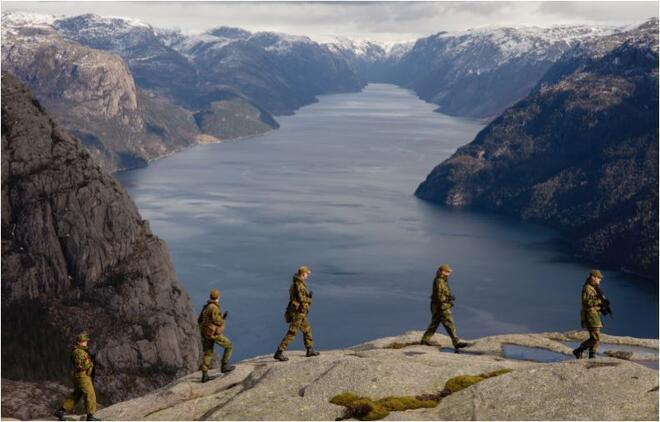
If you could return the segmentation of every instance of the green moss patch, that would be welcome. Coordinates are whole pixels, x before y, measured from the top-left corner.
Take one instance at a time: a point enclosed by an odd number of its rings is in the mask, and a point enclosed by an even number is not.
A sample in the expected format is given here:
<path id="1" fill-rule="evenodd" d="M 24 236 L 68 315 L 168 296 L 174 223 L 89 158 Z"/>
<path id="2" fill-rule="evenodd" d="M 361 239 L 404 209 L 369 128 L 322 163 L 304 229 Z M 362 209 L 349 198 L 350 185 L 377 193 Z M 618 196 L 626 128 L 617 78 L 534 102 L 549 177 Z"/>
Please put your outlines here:
<path id="1" fill-rule="evenodd" d="M 346 411 L 343 417 L 338 419 L 344 419 L 353 418 L 365 421 L 384 419 L 391 411 L 401 411 L 424 408 L 431 408 L 436 407 L 440 399 L 429 396 L 424 397 L 418 396 L 390 396 L 377 400 L 366 397 L 362 397 L 352 392 L 344 392 L 333 397 L 329 402 L 346 407 Z"/>
<path id="2" fill-rule="evenodd" d="M 512 371 L 509 369 L 501 369 L 489 373 L 476 375 L 462 375 L 454 377 L 448 380 L 445 385 L 445 390 L 450 394 L 451 394 L 464 389 L 484 380 L 490 378 L 507 373 Z"/>
<path id="3" fill-rule="evenodd" d="M 344 392 L 333 397 L 330 401 L 330 403 L 342 406 L 347 406 L 351 403 L 359 399 L 361 397 L 354 393 L 350 392 Z"/>
<path id="4" fill-rule="evenodd" d="M 390 396 L 375 400 L 368 397 L 363 397 L 351 392 L 343 392 L 333 397 L 329 402 L 337 405 L 344 406 L 346 409 L 343 416 L 336 420 L 342 420 L 352 418 L 365 421 L 377 420 L 385 418 L 391 411 L 403 411 L 424 408 L 432 408 L 436 407 L 442 398 L 482 381 L 512 371 L 509 369 L 502 369 L 488 373 L 476 375 L 464 375 L 453 377 L 446 382 L 445 387 L 441 392 L 429 394 L 424 394 L 416 396 Z"/>

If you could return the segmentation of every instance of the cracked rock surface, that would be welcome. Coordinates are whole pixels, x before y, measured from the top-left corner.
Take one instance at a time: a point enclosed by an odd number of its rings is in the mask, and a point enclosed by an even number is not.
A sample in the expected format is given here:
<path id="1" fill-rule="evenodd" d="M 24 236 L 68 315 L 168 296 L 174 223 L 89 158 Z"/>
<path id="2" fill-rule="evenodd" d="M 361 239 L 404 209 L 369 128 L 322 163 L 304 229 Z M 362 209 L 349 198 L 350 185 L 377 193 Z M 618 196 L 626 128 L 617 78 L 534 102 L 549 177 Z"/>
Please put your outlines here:
<path id="1" fill-rule="evenodd" d="M 329 403 L 330 398 L 342 392 L 352 391 L 360 395 L 379 398 L 391 395 L 413 395 L 440 391 L 448 379 L 458 375 L 473 375 L 506 368 L 514 371 L 481 382 L 445 398 L 436 408 L 392 413 L 386 419 L 395 420 L 544 420 L 548 419 L 607 420 L 658 420 L 658 372 L 633 362 L 605 357 L 592 360 L 570 360 L 559 363 L 543 363 L 505 359 L 501 351 L 503 344 L 515 344 L 570 353 L 570 349 L 559 341 L 581 338 L 581 332 L 504 335 L 478 339 L 462 354 L 447 353 L 435 347 L 417 345 L 422 333 L 415 331 L 399 336 L 379 339 L 346 349 L 323 351 L 319 357 L 306 358 L 303 351 L 289 351 L 289 362 L 277 362 L 267 355 L 238 362 L 235 372 L 225 375 L 212 371 L 216 378 L 205 384 L 200 383 L 200 372 L 190 374 L 148 395 L 114 405 L 97 412 L 102 419 L 193 420 L 333 420 L 343 414 L 343 408 Z M 657 348 L 658 341 L 624 337 L 606 336 L 603 340 L 615 343 Z M 442 347 L 449 347 L 451 343 L 448 337 L 436 333 L 434 340 Z M 397 349 L 389 348 L 394 342 L 406 345 Z"/>

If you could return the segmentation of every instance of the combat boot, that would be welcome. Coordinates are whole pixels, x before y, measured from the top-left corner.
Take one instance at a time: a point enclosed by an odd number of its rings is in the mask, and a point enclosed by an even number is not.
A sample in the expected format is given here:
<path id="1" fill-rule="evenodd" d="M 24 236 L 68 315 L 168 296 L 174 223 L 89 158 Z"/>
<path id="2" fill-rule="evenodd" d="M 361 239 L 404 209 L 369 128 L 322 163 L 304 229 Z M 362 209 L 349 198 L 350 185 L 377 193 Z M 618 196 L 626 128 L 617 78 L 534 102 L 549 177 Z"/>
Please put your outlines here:
<path id="1" fill-rule="evenodd" d="M 202 371 L 202 375 L 201 382 L 204 383 L 205 383 L 213 379 L 213 378 L 208 375 L 208 371 Z"/>
<path id="2" fill-rule="evenodd" d="M 221 372 L 223 373 L 227 373 L 232 371 L 236 368 L 234 367 L 236 366 L 230 365 L 227 363 L 222 363 L 221 368 Z"/>
<path id="3" fill-rule="evenodd" d="M 311 348 L 307 348 L 306 357 L 309 357 L 318 356 L 320 353 L 314 350 L 313 347 L 309 347 Z"/>
<path id="4" fill-rule="evenodd" d="M 424 339 L 423 338 L 420 342 L 421 345 L 428 346 L 432 346 L 432 343 L 428 340 Z"/>
<path id="5" fill-rule="evenodd" d="M 467 347 L 471 345 L 471 343 L 466 342 L 458 338 L 454 344 L 454 348 L 457 349 L 459 349 Z"/>
<path id="6" fill-rule="evenodd" d="M 87 414 L 86 420 L 89 421 L 99 421 L 101 420 L 97 418 L 92 414 Z"/>
<path id="7" fill-rule="evenodd" d="M 596 353 L 591 351 L 590 350 L 588 355 L 589 359 L 592 359 L 596 357 Z"/>
<path id="8" fill-rule="evenodd" d="M 273 357 L 274 357 L 274 359 L 281 361 L 288 361 L 289 359 L 285 356 L 284 356 L 282 351 L 281 350 L 277 350 Z"/>
<path id="9" fill-rule="evenodd" d="M 54 415 L 59 421 L 65 421 L 65 409 L 61 408 L 55 412 Z"/>
<path id="10" fill-rule="evenodd" d="M 583 357 L 583 351 L 585 350 L 579 347 L 575 349 L 572 352 L 576 359 L 582 359 Z"/>

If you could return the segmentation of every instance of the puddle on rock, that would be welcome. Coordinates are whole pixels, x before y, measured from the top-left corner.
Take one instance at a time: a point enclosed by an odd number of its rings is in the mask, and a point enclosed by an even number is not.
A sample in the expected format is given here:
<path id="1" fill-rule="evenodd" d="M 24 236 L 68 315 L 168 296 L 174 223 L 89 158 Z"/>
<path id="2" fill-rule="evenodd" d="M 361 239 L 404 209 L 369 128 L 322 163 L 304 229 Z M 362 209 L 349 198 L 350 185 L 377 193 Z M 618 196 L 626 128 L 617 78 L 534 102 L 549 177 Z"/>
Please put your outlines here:
<path id="1" fill-rule="evenodd" d="M 659 365 L 659 361 L 657 360 L 647 360 L 645 361 L 642 360 L 638 361 L 630 361 L 645 366 L 652 369 L 657 370 L 660 368 Z"/>
<path id="2" fill-rule="evenodd" d="M 516 345 L 514 344 L 502 344 L 502 353 L 504 357 L 508 359 L 521 360 L 550 363 L 553 362 L 559 362 L 571 359 L 575 359 L 571 356 L 569 356 L 546 349 Z"/>

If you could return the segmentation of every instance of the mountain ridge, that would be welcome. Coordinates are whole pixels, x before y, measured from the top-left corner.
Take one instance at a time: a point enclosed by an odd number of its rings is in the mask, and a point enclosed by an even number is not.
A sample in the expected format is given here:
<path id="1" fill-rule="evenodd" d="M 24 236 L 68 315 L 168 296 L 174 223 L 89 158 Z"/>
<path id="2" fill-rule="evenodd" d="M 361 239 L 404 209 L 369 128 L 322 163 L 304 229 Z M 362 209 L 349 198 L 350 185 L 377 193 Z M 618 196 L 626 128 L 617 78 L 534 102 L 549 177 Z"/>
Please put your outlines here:
<path id="1" fill-rule="evenodd" d="M 454 155 L 434 169 L 416 191 L 418 197 L 454 207 L 475 207 L 508 214 L 560 228 L 570 241 L 575 252 L 589 259 L 618 267 L 657 280 L 658 262 L 657 213 L 658 157 L 658 60 L 657 19 L 621 34 L 614 34 L 610 40 L 594 40 L 595 46 L 580 46 L 581 55 L 569 50 L 530 95 L 509 109 L 478 134 L 474 141 L 458 149 Z"/>

